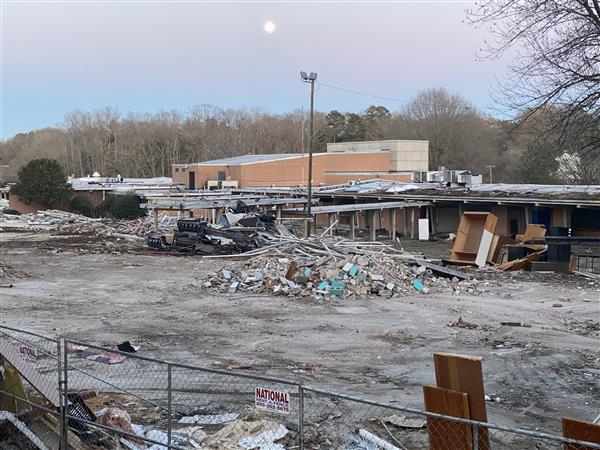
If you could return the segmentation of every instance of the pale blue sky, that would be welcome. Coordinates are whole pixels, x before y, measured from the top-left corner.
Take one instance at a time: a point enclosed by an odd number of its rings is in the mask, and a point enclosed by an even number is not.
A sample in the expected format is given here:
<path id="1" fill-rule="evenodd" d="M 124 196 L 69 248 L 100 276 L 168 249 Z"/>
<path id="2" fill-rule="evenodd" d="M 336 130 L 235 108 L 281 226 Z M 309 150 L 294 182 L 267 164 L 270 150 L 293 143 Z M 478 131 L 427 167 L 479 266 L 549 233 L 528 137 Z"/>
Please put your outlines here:
<path id="1" fill-rule="evenodd" d="M 497 79 L 503 77 L 505 64 L 502 60 L 478 62 L 474 53 L 484 44 L 485 32 L 464 24 L 464 11 L 471 2 L 336 3 L 297 3 L 107 2 L 7 2 L 2 0 L 2 136 L 7 139 L 17 133 L 59 124 L 66 113 L 75 109 L 92 110 L 111 105 L 122 112 L 152 112 L 175 109 L 184 111 L 200 103 L 225 107 L 261 107 L 272 112 L 284 112 L 307 105 L 307 86 L 300 83 L 298 70 L 317 71 L 321 82 L 387 97 L 410 99 L 420 90 L 432 87 L 443 87 L 460 94 L 481 108 L 494 106 L 489 94 Z M 360 96 L 320 86 L 316 98 L 317 109 L 325 111 L 333 109 L 359 111 L 372 104 L 383 104 L 396 111 L 403 104 Z M 270 19 L 278 26 L 274 34 L 265 34 L 262 23 Z"/>

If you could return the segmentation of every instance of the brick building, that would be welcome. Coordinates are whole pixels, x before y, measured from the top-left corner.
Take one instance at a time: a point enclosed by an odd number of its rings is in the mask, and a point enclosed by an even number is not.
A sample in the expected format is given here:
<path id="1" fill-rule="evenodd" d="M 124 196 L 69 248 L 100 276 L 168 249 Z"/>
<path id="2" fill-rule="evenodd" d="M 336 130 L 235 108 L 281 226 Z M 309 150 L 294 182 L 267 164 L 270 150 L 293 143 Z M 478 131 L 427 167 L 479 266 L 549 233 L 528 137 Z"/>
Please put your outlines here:
<path id="1" fill-rule="evenodd" d="M 399 181 L 410 181 L 413 171 L 428 171 L 428 141 L 412 141 L 396 140 L 394 141 L 379 141 L 329 144 L 327 153 L 313 153 L 313 185 L 332 185 L 354 181 L 378 178 Z M 306 186 L 308 174 L 308 154 L 286 153 L 288 154 L 271 154 L 247 155 L 189 164 L 173 164 L 172 169 L 172 178 L 174 183 L 183 183 L 189 189 L 199 189 L 224 186 L 245 187 L 272 186 Z"/>

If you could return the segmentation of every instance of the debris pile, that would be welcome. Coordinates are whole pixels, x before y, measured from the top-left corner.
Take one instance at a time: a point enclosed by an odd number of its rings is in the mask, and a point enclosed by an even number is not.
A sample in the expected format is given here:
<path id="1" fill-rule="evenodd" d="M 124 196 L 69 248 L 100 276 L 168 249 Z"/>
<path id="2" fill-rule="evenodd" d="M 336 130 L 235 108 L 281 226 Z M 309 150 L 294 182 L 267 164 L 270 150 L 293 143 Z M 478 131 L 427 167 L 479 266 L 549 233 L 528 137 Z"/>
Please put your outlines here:
<path id="1" fill-rule="evenodd" d="M 469 274 L 454 270 L 450 274 L 441 272 L 444 268 L 428 262 L 422 261 L 422 256 L 406 253 L 392 246 L 376 242 L 355 242 L 343 239 L 317 238 L 306 239 L 288 237 L 277 239 L 269 245 L 246 253 L 256 256 L 249 261 L 218 272 L 203 273 L 202 279 L 195 282 L 196 286 L 220 292 L 272 293 L 276 295 L 347 298 L 353 296 L 376 295 L 386 297 L 406 295 L 415 293 L 444 292 L 459 294 L 473 294 L 485 292 L 485 284 L 473 279 Z"/>
<path id="2" fill-rule="evenodd" d="M 149 247 L 160 250 L 174 250 L 179 252 L 203 254 L 207 255 L 238 254 L 262 247 L 267 244 L 269 240 L 283 232 L 288 233 L 280 226 L 276 225 L 274 217 L 258 213 L 238 213 L 230 212 L 223 215 L 219 224 L 212 224 L 202 219 L 177 219 L 177 228 L 169 245 L 166 234 L 152 233 L 147 236 L 147 243 Z"/>
<path id="3" fill-rule="evenodd" d="M 92 234 L 100 236 L 113 236 L 137 239 L 135 233 L 123 226 L 124 220 L 116 224 L 112 220 L 104 218 L 91 218 L 83 215 L 57 210 L 46 210 L 35 213 L 18 215 L 6 214 L 2 214 L 0 218 L 0 229 L 5 231 L 14 230 L 39 231 L 66 232 L 76 234 Z"/>
<path id="4" fill-rule="evenodd" d="M 144 237 L 151 233 L 167 233 L 175 229 L 177 225 L 178 217 L 169 215 L 165 212 L 158 215 L 158 225 L 155 227 L 155 220 L 153 215 L 149 214 L 144 217 L 130 220 L 119 220 L 114 226 L 115 230 L 120 233 L 142 237 Z"/>

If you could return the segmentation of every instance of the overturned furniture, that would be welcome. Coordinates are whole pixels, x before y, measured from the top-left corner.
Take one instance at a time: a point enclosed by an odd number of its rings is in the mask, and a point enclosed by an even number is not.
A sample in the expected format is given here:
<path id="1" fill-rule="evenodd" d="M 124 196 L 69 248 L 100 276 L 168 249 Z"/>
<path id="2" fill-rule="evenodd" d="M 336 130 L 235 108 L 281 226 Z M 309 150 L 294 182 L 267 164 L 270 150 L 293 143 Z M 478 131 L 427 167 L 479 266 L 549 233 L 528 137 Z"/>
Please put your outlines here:
<path id="1" fill-rule="evenodd" d="M 497 217 L 493 214 L 489 212 L 464 212 L 459 225 L 449 262 L 453 264 L 474 265 L 481 267 L 485 266 L 486 262 L 491 261 L 490 249 L 493 255 L 492 244 L 497 221 Z"/>

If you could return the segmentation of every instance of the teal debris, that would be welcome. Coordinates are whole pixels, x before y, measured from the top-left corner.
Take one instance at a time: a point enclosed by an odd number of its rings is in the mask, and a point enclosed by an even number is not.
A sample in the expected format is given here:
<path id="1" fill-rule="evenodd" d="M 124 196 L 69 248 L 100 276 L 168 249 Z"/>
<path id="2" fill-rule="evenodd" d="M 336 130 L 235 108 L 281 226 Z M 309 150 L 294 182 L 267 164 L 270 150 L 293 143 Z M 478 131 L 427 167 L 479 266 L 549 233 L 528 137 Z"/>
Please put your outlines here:
<path id="1" fill-rule="evenodd" d="M 317 286 L 317 290 L 322 291 L 326 291 L 329 286 L 329 285 L 328 281 L 323 281 Z"/>
<path id="2" fill-rule="evenodd" d="M 357 265 L 352 265 L 352 266 L 348 272 L 349 275 L 353 277 L 356 277 L 357 274 L 359 269 Z"/>
<path id="3" fill-rule="evenodd" d="M 337 280 L 332 282 L 331 286 L 330 295 L 333 296 L 339 296 L 343 295 L 343 293 L 345 285 L 343 281 L 339 281 Z"/>
<path id="4" fill-rule="evenodd" d="M 421 280 L 417 278 L 415 278 L 414 280 L 413 278 L 412 284 L 415 289 L 420 292 L 423 292 L 424 288 L 424 286 Z"/>

